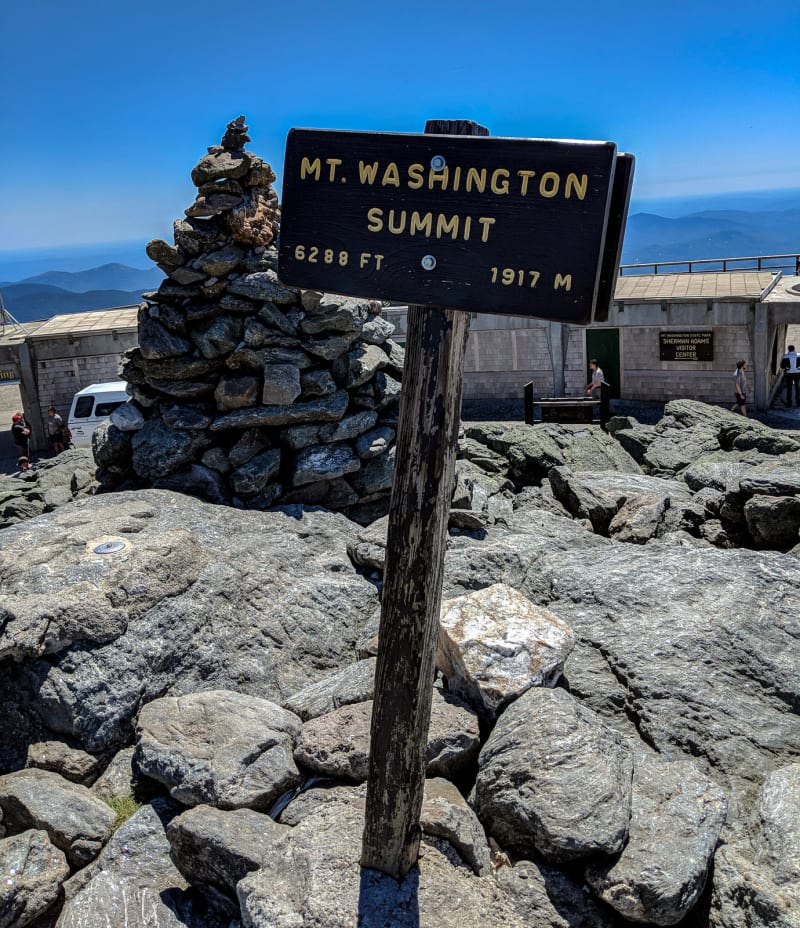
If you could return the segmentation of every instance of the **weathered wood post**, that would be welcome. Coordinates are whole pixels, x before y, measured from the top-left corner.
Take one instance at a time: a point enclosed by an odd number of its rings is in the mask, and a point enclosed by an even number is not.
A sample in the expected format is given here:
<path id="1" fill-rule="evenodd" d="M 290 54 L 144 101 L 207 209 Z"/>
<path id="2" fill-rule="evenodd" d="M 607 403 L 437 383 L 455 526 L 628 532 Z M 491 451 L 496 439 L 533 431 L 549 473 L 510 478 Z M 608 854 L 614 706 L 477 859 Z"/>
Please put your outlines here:
<path id="1" fill-rule="evenodd" d="M 405 370 L 397 436 L 397 453 L 390 508 L 371 732 L 371 746 L 361 864 L 401 879 L 417 862 L 421 832 L 419 822 L 423 797 L 444 558 L 461 404 L 464 358 L 469 330 L 469 313 L 431 306 L 409 307 Z M 428 121 L 425 133 L 488 136 L 488 130 L 470 121 Z"/>

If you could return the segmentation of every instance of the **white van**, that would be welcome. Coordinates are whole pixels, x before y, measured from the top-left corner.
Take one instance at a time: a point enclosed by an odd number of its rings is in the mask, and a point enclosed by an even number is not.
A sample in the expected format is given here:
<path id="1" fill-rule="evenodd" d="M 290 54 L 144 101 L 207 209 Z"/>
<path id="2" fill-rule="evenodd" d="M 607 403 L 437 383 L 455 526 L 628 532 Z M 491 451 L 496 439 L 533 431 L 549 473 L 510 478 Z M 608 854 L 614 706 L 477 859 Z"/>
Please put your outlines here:
<path id="1" fill-rule="evenodd" d="M 73 398 L 67 424 L 72 436 L 72 444 L 76 447 L 90 447 L 93 433 L 99 424 L 110 416 L 115 409 L 127 402 L 129 398 L 126 392 L 126 383 L 121 381 L 89 385 L 76 393 Z"/>

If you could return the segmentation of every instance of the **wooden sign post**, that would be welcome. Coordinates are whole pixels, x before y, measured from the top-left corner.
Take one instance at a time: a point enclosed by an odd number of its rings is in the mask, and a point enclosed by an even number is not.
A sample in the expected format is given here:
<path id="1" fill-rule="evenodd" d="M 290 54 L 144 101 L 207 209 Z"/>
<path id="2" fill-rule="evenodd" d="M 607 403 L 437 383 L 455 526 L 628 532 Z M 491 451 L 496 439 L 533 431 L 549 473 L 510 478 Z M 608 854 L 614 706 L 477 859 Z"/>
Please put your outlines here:
<path id="1" fill-rule="evenodd" d="M 371 733 L 371 746 L 361 864 L 401 879 L 417 862 L 447 525 L 453 482 L 469 316 L 467 310 L 587 323 L 611 298 L 632 174 L 632 158 L 617 154 L 613 143 L 487 138 L 489 131 L 471 121 L 429 121 L 423 136 L 292 130 L 287 140 L 278 274 L 285 283 L 351 295 L 410 301 L 408 329 L 389 520 Z"/>
<path id="2" fill-rule="evenodd" d="M 469 313 L 428 306 L 409 308 L 406 355 L 397 438 L 397 453 L 390 506 L 373 709 L 365 823 L 361 864 L 401 879 L 417 862 L 421 833 L 419 822 L 423 797 L 446 538 L 460 416 L 464 359 L 469 329 Z M 428 122 L 425 133 L 488 135 L 488 130 L 472 122 Z"/>

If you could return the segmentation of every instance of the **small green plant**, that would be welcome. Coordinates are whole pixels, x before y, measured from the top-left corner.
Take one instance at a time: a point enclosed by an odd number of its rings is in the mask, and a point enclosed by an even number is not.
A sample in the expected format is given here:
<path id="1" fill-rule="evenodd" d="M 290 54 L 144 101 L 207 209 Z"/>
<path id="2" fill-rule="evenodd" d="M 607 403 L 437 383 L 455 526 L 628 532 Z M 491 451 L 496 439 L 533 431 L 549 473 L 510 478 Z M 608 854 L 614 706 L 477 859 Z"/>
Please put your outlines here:
<path id="1" fill-rule="evenodd" d="M 124 796 L 114 796 L 105 800 L 107 805 L 115 812 L 116 818 L 112 828 L 114 832 L 140 808 L 142 807 L 142 803 L 131 793 Z"/>

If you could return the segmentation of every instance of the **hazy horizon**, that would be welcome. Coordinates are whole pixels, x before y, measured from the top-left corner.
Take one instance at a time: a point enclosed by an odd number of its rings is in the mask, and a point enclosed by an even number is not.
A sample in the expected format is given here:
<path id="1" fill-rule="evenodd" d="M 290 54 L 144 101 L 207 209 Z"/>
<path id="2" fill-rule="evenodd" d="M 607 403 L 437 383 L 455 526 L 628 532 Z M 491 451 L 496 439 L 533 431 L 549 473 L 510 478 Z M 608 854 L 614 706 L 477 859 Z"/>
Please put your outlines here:
<path id="1" fill-rule="evenodd" d="M 154 266 L 145 253 L 144 248 L 148 239 L 159 236 L 151 235 L 138 238 L 118 240 L 43 245 L 25 248 L 0 248 L 0 282 L 11 283 L 49 271 L 80 271 L 116 262 L 144 271 Z M 664 198 L 639 199 L 632 201 L 629 214 L 652 213 L 668 218 L 677 218 L 709 210 L 775 210 L 800 208 L 800 187 L 791 187 L 728 193 L 715 193 Z M 166 232 L 162 237 L 172 242 L 172 235 Z M 178 215 L 169 218 L 170 231 L 172 222 Z"/>

